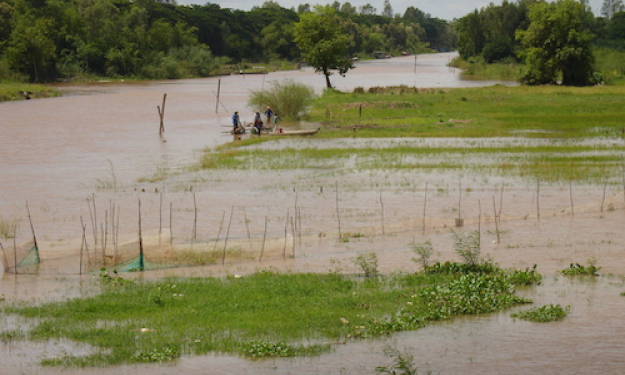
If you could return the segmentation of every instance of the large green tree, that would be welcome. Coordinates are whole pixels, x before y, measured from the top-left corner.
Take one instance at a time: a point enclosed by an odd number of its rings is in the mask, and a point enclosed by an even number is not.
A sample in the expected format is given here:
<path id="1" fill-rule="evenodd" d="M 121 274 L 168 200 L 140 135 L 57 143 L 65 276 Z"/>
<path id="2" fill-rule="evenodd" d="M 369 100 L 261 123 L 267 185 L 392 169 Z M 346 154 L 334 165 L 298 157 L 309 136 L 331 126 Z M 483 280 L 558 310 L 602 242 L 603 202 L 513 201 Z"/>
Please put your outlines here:
<path id="1" fill-rule="evenodd" d="M 349 69 L 353 68 L 353 64 L 347 53 L 348 48 L 352 42 L 351 37 L 343 33 L 339 19 L 334 8 L 330 6 L 317 6 L 313 12 L 300 14 L 300 21 L 295 24 L 295 40 L 306 62 L 315 69 L 316 72 L 321 72 L 325 75 L 327 89 L 332 87 L 329 77 L 332 75 L 332 70 L 336 70 L 343 76 Z"/>
<path id="2" fill-rule="evenodd" d="M 522 80 L 528 84 L 547 84 L 556 83 L 560 76 L 562 85 L 584 86 L 592 83 L 594 59 L 591 48 L 592 35 L 589 30 L 590 20 L 592 14 L 588 12 L 584 5 L 574 0 L 560 0 L 552 3 L 541 2 L 530 5 L 529 16 L 530 24 L 527 30 L 521 30 L 516 33 L 524 49 L 522 53 L 528 69 Z"/>

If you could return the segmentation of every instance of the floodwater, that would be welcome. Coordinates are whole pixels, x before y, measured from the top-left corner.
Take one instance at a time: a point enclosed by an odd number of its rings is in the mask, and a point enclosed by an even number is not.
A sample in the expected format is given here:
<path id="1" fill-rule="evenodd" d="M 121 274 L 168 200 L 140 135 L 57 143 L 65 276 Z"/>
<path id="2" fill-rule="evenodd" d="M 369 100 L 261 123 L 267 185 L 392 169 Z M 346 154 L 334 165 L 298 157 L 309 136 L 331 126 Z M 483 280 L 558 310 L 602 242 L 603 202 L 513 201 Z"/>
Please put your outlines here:
<path id="1" fill-rule="evenodd" d="M 341 168 L 333 166 L 307 170 L 190 171 L 203 149 L 234 141 L 229 131 L 231 113 L 238 109 L 244 122 L 254 114 L 245 104 L 250 91 L 268 87 L 272 82 L 290 78 L 313 86 L 320 93 L 325 80 L 310 69 L 289 72 L 148 83 L 109 83 L 61 86 L 64 97 L 0 104 L 0 216 L 4 222 L 17 222 L 16 239 L 2 239 L 5 248 L 32 240 L 29 211 L 43 261 L 37 274 L 2 274 L 0 293 L 8 301 L 36 302 L 76 297 L 94 291 L 93 275 L 80 275 L 79 252 L 84 235 L 95 256 L 111 253 L 111 243 L 102 245 L 116 226 L 122 242 L 137 242 L 138 216 L 149 251 L 171 240 L 177 245 L 219 249 L 234 245 L 252 256 L 211 266 L 170 269 L 129 274 L 124 277 L 156 278 L 169 275 L 196 276 L 244 275 L 263 267 L 300 272 L 359 272 L 352 260 L 364 252 L 376 252 L 381 273 L 418 270 L 409 243 L 431 240 L 437 250 L 436 260 L 455 260 L 450 228 L 463 232 L 481 230 L 483 252 L 503 267 L 527 268 L 537 264 L 539 272 L 548 275 L 543 285 L 518 292 L 533 298 L 536 305 L 553 304 L 571 305 L 571 314 L 562 322 L 539 324 L 510 319 L 510 311 L 443 322 L 412 332 L 338 346 L 320 357 L 251 361 L 234 356 L 214 355 L 182 358 L 172 364 L 125 366 L 103 369 L 54 369 L 38 367 L 39 360 L 65 353 L 84 353 L 90 349 L 67 342 L 33 343 L 13 342 L 0 346 L 0 375 L 35 374 L 215 374 L 375 374 L 375 367 L 392 364 L 383 351 L 387 345 L 413 355 L 419 369 L 437 374 L 600 374 L 623 374 L 624 316 L 625 267 L 624 230 L 625 196 L 621 187 L 613 184 L 558 185 L 457 171 L 366 171 L 352 167 L 356 159 Z M 462 80 L 459 71 L 445 67 L 453 53 L 362 62 L 344 77 L 330 77 L 338 90 L 405 84 L 420 87 L 469 87 L 496 83 Z M 346 147 L 387 146 L 403 142 L 470 146 L 466 142 L 477 142 L 481 147 L 539 141 L 505 137 L 493 140 L 340 140 Z M 561 277 L 556 271 L 594 258 L 604 276 L 592 280 Z M 314 139 L 279 140 L 256 147 L 325 147 Z M 159 137 L 158 111 L 166 94 L 164 138 Z M 0 315 L 0 326 L 9 328 L 21 323 L 14 318 Z M 264 237 L 271 239 L 262 262 L 258 260 Z M 605 139 L 594 142 L 622 145 L 622 140 Z M 352 233 L 347 243 L 338 238 Z M 458 217 L 465 225 L 455 227 Z M 495 224 L 495 211 L 502 219 Z"/>

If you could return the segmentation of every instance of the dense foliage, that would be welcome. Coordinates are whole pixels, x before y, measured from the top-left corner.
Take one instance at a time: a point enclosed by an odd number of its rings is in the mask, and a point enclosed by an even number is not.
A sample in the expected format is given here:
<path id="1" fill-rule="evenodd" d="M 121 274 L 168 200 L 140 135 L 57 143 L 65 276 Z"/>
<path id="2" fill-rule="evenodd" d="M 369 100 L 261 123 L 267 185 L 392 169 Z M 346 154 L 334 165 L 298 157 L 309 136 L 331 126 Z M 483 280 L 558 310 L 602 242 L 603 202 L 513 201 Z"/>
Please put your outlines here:
<path id="1" fill-rule="evenodd" d="M 223 8 L 216 4 L 181 6 L 174 1 L 132 0 L 0 0 L 0 81 L 19 81 L 42 82 L 60 79 L 80 79 L 92 76 L 109 77 L 132 77 L 154 79 L 206 76 L 217 73 L 229 62 L 237 71 L 250 62 L 267 62 L 273 59 L 298 61 L 302 58 L 294 38 L 294 27 L 302 15 L 310 14 L 310 6 L 300 6 L 299 10 L 282 8 L 278 3 L 269 1 L 248 11 Z M 375 51 L 397 54 L 403 51 L 414 52 L 424 51 L 429 48 L 446 49 L 453 47 L 453 34 L 447 22 L 433 18 L 412 7 L 403 15 L 387 16 L 375 15 L 375 9 L 363 7 L 358 11 L 348 3 L 334 3 L 332 7 L 336 13 L 340 30 L 353 38 L 354 43 L 348 46 L 347 54 L 368 56 Z"/>
<path id="2" fill-rule="evenodd" d="M 490 5 L 475 11 L 455 21 L 454 26 L 457 36 L 457 45 L 461 58 L 469 63 L 482 66 L 486 63 L 502 62 L 510 65 L 513 70 L 517 70 L 515 63 L 524 61 L 527 69 L 525 73 L 519 74 L 524 82 L 530 84 L 539 84 L 560 82 L 566 85 L 586 85 L 598 82 L 605 82 L 613 77 L 614 70 L 610 70 L 611 77 L 605 77 L 606 72 L 598 68 L 596 55 L 593 51 L 592 45 L 614 49 L 624 49 L 625 16 L 620 0 L 605 0 L 604 5 L 609 11 L 602 12 L 605 17 L 595 17 L 590 10 L 585 1 L 561 0 L 550 2 L 542 0 L 518 0 L 514 2 L 503 1 L 501 5 Z M 471 70 L 461 64 L 456 65 Z"/>

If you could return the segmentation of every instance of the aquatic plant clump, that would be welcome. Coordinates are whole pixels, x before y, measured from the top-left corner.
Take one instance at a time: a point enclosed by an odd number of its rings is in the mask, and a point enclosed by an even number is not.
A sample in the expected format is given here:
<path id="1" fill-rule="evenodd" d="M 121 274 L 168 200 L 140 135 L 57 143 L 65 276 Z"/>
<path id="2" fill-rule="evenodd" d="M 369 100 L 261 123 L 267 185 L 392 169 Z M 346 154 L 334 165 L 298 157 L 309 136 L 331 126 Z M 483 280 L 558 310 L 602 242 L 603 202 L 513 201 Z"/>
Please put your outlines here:
<path id="1" fill-rule="evenodd" d="M 122 282 L 118 276 L 102 272 L 99 279 L 103 292 L 95 296 L 54 303 L 24 307 L 7 307 L 4 313 L 13 313 L 38 320 L 38 324 L 22 337 L 4 333 L 4 340 L 45 340 L 67 338 L 94 348 L 90 355 L 46 359 L 43 364 L 58 366 L 106 366 L 111 364 L 172 361 L 181 356 L 213 352 L 234 353 L 248 357 L 274 357 L 316 355 L 330 350 L 332 343 L 420 328 L 432 321 L 450 318 L 455 315 L 491 312 L 531 301 L 514 295 L 514 285 L 508 279 L 508 272 L 499 269 L 492 273 L 467 273 L 463 274 L 425 273 L 383 275 L 367 278 L 335 274 L 280 274 L 264 271 L 243 277 L 209 278 L 176 278 L 157 281 Z"/>
<path id="2" fill-rule="evenodd" d="M 567 315 L 570 310 L 570 306 L 563 307 L 559 304 L 555 305 L 552 304 L 544 306 L 535 308 L 511 314 L 511 317 L 517 318 L 534 322 L 550 322 L 563 319 Z"/>

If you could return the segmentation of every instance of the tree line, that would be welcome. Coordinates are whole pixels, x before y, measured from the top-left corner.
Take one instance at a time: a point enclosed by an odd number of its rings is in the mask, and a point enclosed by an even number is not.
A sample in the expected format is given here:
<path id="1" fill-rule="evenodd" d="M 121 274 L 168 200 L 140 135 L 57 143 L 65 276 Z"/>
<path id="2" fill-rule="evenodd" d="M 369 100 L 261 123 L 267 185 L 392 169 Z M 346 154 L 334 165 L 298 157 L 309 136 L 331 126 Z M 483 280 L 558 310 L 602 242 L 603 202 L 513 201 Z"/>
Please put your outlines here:
<path id="1" fill-rule="evenodd" d="M 552 2 L 541 0 L 519 0 L 515 2 L 504 0 L 501 5 L 490 5 L 475 11 L 455 21 L 454 26 L 457 37 L 457 47 L 461 57 L 466 60 L 483 59 L 486 63 L 503 62 L 524 62 L 527 68 L 521 80 L 528 84 L 548 84 L 558 82 L 568 85 L 586 85 L 596 83 L 602 78 L 595 75 L 593 49 L 597 46 L 604 46 L 625 51 L 625 8 L 621 0 L 604 0 L 602 11 L 603 17 L 595 17 L 591 11 L 587 0 L 559 0 Z"/>
<path id="2" fill-rule="evenodd" d="M 274 60 L 300 61 L 302 53 L 295 40 L 295 26 L 302 16 L 313 11 L 309 4 L 302 4 L 296 9 L 283 8 L 277 2 L 269 1 L 248 11 L 224 8 L 216 4 L 181 6 L 169 0 L 0 0 L 0 81 L 15 81 L 46 82 L 62 79 L 74 80 L 89 77 L 126 77 L 160 79 L 209 76 L 218 72 L 226 64 L 236 65 Z M 451 50 L 455 44 L 455 35 L 450 22 L 433 17 L 411 6 L 403 14 L 394 14 L 389 0 L 385 0 L 381 14 L 370 4 L 357 8 L 346 2 L 327 5 L 335 10 L 341 31 L 351 36 L 345 52 L 348 56 L 369 56 L 376 51 L 397 54 L 404 51 L 413 53 L 431 50 Z"/>

